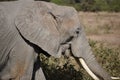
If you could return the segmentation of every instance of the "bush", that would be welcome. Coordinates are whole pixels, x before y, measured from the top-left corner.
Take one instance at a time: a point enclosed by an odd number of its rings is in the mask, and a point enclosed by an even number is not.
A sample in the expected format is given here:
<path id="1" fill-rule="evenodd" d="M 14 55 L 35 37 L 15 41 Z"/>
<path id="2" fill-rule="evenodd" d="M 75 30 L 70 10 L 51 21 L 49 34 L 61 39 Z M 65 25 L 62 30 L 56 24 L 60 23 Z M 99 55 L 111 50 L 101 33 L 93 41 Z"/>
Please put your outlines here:
<path id="1" fill-rule="evenodd" d="M 72 6 L 75 8 L 77 9 L 75 10 L 82 11 L 95 11 L 93 12 L 100 11 L 112 11 L 119 12 L 120 10 L 120 0 L 51 0 L 51 2 L 61 5 L 65 5 Z"/>
<path id="2" fill-rule="evenodd" d="M 44 1 L 51 2 L 61 5 L 73 6 L 76 10 L 81 11 L 95 11 L 93 12 L 100 11 L 106 11 L 119 12 L 120 10 L 120 0 L 34 0 L 37 1 Z M 0 0 L 1 1 L 17 1 L 15 0 Z"/>

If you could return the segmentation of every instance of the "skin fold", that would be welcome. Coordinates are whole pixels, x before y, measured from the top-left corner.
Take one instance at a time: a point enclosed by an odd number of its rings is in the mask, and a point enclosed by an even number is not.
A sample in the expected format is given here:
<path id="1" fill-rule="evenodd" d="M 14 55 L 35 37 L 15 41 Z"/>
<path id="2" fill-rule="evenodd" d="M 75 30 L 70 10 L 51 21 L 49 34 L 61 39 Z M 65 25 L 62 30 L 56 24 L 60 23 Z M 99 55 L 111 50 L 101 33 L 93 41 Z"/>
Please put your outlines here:
<path id="1" fill-rule="evenodd" d="M 92 72 L 95 75 L 93 76 L 88 72 L 95 80 L 111 80 L 110 76 L 109 75 L 98 63 L 95 59 L 94 55 L 92 53 L 91 49 L 85 36 L 84 30 L 80 23 L 79 19 L 78 18 L 77 12 L 74 8 L 65 6 L 59 6 L 55 4 L 40 1 L 24 0 L 20 0 L 18 1 L 4 2 L 0 2 L 0 80 L 46 80 L 42 70 L 41 68 L 40 61 L 38 56 L 40 53 L 47 54 L 56 58 L 60 58 L 62 54 L 63 53 L 68 51 L 66 50 L 71 50 L 72 53 L 74 57 L 78 59 L 80 58 L 80 63 L 81 61 L 84 67 L 84 62 Z"/>

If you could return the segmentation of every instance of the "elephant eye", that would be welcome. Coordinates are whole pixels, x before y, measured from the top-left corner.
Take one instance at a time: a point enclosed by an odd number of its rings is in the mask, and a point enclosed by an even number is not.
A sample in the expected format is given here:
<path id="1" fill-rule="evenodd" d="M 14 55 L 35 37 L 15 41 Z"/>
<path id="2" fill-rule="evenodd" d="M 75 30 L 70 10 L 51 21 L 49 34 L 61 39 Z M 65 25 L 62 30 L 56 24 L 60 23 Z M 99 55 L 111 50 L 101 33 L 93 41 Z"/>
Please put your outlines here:
<path id="1" fill-rule="evenodd" d="M 78 28 L 77 28 L 75 32 L 76 34 L 80 34 L 80 30 L 82 29 Z"/>

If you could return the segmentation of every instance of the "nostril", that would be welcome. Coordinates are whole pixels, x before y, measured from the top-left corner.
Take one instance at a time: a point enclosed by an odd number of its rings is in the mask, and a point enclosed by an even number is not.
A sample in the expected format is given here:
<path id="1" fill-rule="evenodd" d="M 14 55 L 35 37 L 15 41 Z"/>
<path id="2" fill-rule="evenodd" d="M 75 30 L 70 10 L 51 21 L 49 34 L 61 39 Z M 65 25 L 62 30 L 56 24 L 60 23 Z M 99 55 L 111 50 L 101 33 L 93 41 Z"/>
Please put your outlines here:
<path id="1" fill-rule="evenodd" d="M 80 30 L 80 28 L 77 28 L 77 30 Z"/>

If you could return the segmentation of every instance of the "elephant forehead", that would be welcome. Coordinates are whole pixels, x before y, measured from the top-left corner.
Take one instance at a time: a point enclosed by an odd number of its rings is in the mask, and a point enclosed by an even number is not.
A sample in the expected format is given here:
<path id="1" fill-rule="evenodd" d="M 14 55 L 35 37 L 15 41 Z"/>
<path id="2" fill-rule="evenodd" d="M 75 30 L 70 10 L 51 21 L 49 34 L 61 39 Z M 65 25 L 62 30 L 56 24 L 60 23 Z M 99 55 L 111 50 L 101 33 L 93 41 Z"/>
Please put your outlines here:
<path id="1" fill-rule="evenodd" d="M 72 19 L 66 19 L 65 21 L 64 19 L 62 26 L 65 26 L 63 27 L 69 29 L 74 27 L 76 24 L 74 20 Z"/>
<path id="2" fill-rule="evenodd" d="M 70 14 L 68 11 L 63 18 L 63 22 L 67 24 L 71 24 L 69 26 L 77 26 L 80 25 L 79 16 L 78 16 L 78 13 L 75 11 L 72 10 L 71 12 L 72 12 L 72 14 Z M 73 11 L 73 12 L 72 11 Z"/>

